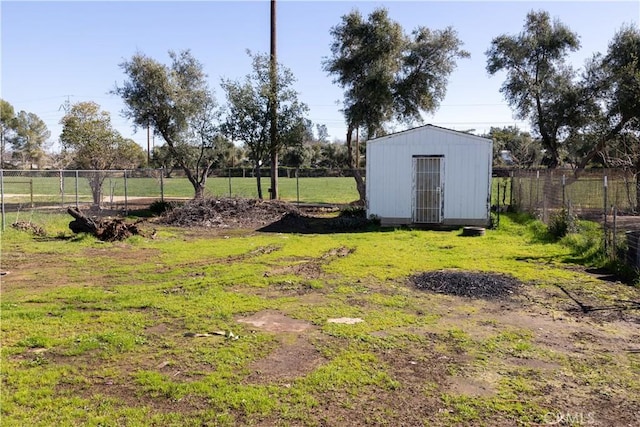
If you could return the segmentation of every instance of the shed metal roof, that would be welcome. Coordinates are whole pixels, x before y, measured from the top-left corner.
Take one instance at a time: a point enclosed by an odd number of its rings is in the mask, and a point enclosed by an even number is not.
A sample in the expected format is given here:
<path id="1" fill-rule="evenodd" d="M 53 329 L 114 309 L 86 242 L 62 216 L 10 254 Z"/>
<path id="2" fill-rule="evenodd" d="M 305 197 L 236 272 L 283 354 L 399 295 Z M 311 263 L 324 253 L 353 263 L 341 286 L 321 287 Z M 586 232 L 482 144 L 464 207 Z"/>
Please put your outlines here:
<path id="1" fill-rule="evenodd" d="M 408 133 L 411 133 L 429 128 L 438 131 L 452 133 L 472 139 L 480 140 L 484 142 L 492 142 L 492 140 L 490 139 L 460 131 L 455 130 L 429 124 L 424 125 L 396 132 L 368 140 L 368 143 L 374 142 L 378 142 L 385 139 L 388 139 L 395 136 Z"/>

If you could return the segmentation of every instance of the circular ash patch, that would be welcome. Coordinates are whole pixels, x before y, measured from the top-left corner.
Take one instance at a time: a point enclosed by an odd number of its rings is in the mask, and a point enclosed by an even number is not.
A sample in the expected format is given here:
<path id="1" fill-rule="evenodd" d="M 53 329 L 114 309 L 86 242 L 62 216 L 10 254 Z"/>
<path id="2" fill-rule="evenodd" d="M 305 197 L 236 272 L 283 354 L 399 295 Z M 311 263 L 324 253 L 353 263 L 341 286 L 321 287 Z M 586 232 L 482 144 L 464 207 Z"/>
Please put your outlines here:
<path id="1" fill-rule="evenodd" d="M 450 295 L 475 298 L 490 299 L 499 299 L 508 297 L 514 294 L 522 284 L 521 282 L 509 275 L 493 273 L 486 273 L 462 271 L 451 271 L 444 270 L 440 271 L 427 272 L 411 276 L 410 280 L 417 288 Z"/>

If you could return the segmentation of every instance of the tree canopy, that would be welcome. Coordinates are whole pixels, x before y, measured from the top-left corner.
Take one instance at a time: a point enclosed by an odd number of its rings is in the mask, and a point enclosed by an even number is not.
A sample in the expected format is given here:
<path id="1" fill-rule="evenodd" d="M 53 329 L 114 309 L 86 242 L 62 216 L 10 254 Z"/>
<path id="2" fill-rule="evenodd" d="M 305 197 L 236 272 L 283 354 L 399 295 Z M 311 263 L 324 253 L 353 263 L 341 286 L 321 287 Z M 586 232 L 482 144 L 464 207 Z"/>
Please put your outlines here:
<path id="1" fill-rule="evenodd" d="M 450 27 L 443 30 L 431 30 L 425 27 L 418 27 L 409 34 L 405 33 L 400 24 L 390 19 L 385 8 L 377 8 L 366 19 L 356 10 L 343 16 L 341 22 L 331 29 L 332 42 L 330 47 L 332 55 L 323 61 L 324 70 L 335 77 L 334 81 L 344 88 L 343 112 L 347 126 L 348 164 L 353 170 L 361 200 L 365 197 L 364 182 L 356 168 L 352 145 L 352 131 L 363 127 L 369 139 L 383 134 L 385 125 L 394 120 L 408 124 L 421 121 L 421 113 L 435 111 L 444 97 L 449 76 L 455 68 L 457 59 L 468 57 L 469 53 L 464 50 L 455 30 Z"/>
<path id="2" fill-rule="evenodd" d="M 15 127 L 15 111 L 13 106 L 8 102 L 3 99 L 0 99 L 0 168 L 4 168 L 4 161 L 6 146 L 9 138 Z"/>
<path id="3" fill-rule="evenodd" d="M 151 128 L 164 139 L 172 155 L 183 170 L 194 188 L 196 198 L 203 198 L 207 176 L 216 158 L 216 148 L 223 140 L 218 130 L 218 111 L 214 93 L 208 86 L 207 77 L 200 62 L 195 59 L 188 49 L 179 53 L 169 52 L 171 64 L 167 66 L 141 53 L 134 55 L 131 59 L 120 64 L 128 79 L 112 92 L 121 96 L 126 106 L 123 115 L 132 120 L 136 126 Z M 195 156 L 193 147 L 197 147 Z"/>
<path id="4" fill-rule="evenodd" d="M 490 47 L 487 51 L 487 70 L 490 76 L 505 70 L 506 78 L 500 90 L 518 118 L 531 120 L 533 128 L 540 136 L 543 147 L 546 151 L 547 163 L 550 167 L 559 166 L 561 159 L 561 142 L 579 118 L 578 102 L 579 92 L 573 81 L 576 73 L 566 62 L 569 53 L 578 49 L 580 45 L 578 36 L 558 20 L 552 21 L 548 11 L 532 11 L 527 14 L 522 33 L 515 35 L 501 35 L 493 39 Z"/>
<path id="5" fill-rule="evenodd" d="M 522 168 L 529 168 L 539 166 L 542 154 L 541 148 L 539 140 L 532 138 L 530 134 L 521 130 L 514 126 L 502 127 L 504 128 L 492 127 L 486 137 L 493 140 L 493 151 L 494 165 L 499 166 L 514 166 Z"/>
<path id="6" fill-rule="evenodd" d="M 278 153 L 285 147 L 302 144 L 305 130 L 304 116 L 308 110 L 307 106 L 298 100 L 298 93 L 291 87 L 295 81 L 292 71 L 280 64 L 277 68 L 275 99 L 276 97 L 277 119 L 276 140 L 274 145 L 270 141 L 271 123 L 270 97 L 273 96 L 271 89 L 269 56 L 264 54 L 250 54 L 252 61 L 252 72 L 242 80 L 222 79 L 221 84 L 227 99 L 225 118 L 222 128 L 225 134 L 235 142 L 242 142 L 248 148 L 250 157 L 256 170 L 256 183 L 259 198 L 263 198 L 261 183 L 261 164 L 268 162 L 274 152 Z"/>
<path id="7" fill-rule="evenodd" d="M 60 138 L 63 148 L 72 160 L 73 168 L 100 171 L 114 169 L 132 169 L 144 164 L 146 157 L 141 147 L 132 140 L 124 138 L 119 132 L 112 127 L 110 113 L 101 110 L 99 105 L 93 102 L 80 102 L 70 106 L 68 110 L 60 122 L 63 126 Z M 89 175 L 89 180 L 93 195 L 94 203 L 100 204 L 102 183 L 106 176 L 105 174 L 96 172 Z"/>
<path id="8" fill-rule="evenodd" d="M 570 141 L 582 149 L 583 155 L 578 166 L 582 169 L 597 156 L 610 156 L 611 152 L 607 153 L 607 144 L 630 140 L 624 136 L 629 134 L 632 138 L 637 138 L 640 132 L 640 29 L 632 26 L 623 26 L 614 36 L 605 55 L 598 53 L 587 64 L 582 84 L 584 100 L 582 110 L 585 120 L 573 130 Z"/>
<path id="9" fill-rule="evenodd" d="M 14 135 L 10 140 L 14 152 L 14 156 L 19 156 L 20 160 L 22 164 L 29 164 L 31 169 L 35 163 L 39 170 L 40 169 L 46 155 L 46 144 L 51 134 L 43 120 L 34 113 L 28 113 L 24 111 L 20 111 L 14 119 Z"/>

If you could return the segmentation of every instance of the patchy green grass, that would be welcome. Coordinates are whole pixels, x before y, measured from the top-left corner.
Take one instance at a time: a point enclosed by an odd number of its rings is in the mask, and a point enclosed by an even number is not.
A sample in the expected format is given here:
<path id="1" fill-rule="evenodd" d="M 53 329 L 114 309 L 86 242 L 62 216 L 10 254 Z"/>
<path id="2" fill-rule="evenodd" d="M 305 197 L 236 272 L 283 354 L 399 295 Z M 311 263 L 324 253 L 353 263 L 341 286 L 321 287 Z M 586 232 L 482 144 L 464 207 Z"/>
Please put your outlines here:
<path id="1" fill-rule="evenodd" d="M 69 219 L 61 215 L 32 214 L 28 219 L 48 230 L 44 238 L 8 228 L 2 235 L 2 264 L 1 333 L 2 425 L 223 425 L 539 425 L 560 418 L 612 425 L 618 422 L 634 425 L 640 403 L 640 359 L 637 352 L 638 309 L 601 310 L 586 314 L 558 288 L 558 284 L 587 305 L 605 307 L 640 299 L 639 288 L 597 280 L 580 265 L 600 263 L 593 249 L 598 243 L 586 223 L 583 235 L 573 235 L 555 243 L 545 237 L 543 225 L 527 217 L 504 215 L 499 228 L 477 238 L 460 237 L 460 231 L 379 230 L 370 232 L 313 235 L 271 234 L 232 230 L 210 232 L 159 227 L 155 240 L 138 237 L 117 243 L 101 243 L 89 236 L 72 236 L 66 229 Z M 513 275 L 525 284 L 513 297 L 495 301 L 461 298 L 418 290 L 408 280 L 413 273 L 445 269 L 491 272 Z M 272 325 L 276 329 L 246 323 L 246 318 L 263 313 L 274 313 L 305 329 L 287 329 L 287 322 Z M 362 320 L 353 324 L 327 322 L 338 317 Z"/>

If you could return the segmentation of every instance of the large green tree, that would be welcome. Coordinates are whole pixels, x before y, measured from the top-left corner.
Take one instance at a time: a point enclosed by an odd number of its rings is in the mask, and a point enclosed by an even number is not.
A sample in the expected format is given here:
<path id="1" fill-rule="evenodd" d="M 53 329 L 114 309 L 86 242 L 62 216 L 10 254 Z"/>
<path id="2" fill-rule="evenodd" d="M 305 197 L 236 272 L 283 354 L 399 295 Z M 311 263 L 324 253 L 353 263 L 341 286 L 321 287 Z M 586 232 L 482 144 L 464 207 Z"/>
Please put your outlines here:
<path id="1" fill-rule="evenodd" d="M 347 126 L 346 140 L 349 166 L 354 174 L 361 201 L 365 198 L 364 181 L 357 168 L 352 141 L 354 131 L 363 128 L 369 139 L 384 134 L 386 124 L 394 120 L 408 124 L 422 121 L 421 113 L 435 111 L 444 97 L 449 76 L 455 68 L 457 59 L 469 56 L 468 52 L 461 49 L 462 43 L 457 36 L 457 32 L 450 27 L 443 30 L 431 30 L 425 27 L 418 27 L 409 34 L 405 33 L 400 24 L 390 19 L 385 8 L 377 8 L 366 19 L 356 10 L 343 16 L 341 22 L 331 29 L 331 56 L 323 61 L 323 67 L 344 90 L 343 112 Z"/>
<path id="2" fill-rule="evenodd" d="M 11 136 L 14 132 L 15 124 L 15 110 L 11 104 L 3 99 L 0 99 L 0 168 L 4 168 L 4 160 L 6 148 L 6 144 Z"/>
<path id="3" fill-rule="evenodd" d="M 264 54 L 250 54 L 252 61 L 252 72 L 242 80 L 223 79 L 221 83 L 227 99 L 226 117 L 223 126 L 224 133 L 234 141 L 241 142 L 248 148 L 249 155 L 255 168 L 258 197 L 263 198 L 261 182 L 261 167 L 263 163 L 271 161 L 271 175 L 277 174 L 277 154 L 285 147 L 302 143 L 305 132 L 304 116 L 308 109 L 306 105 L 298 100 L 298 94 L 292 87 L 295 80 L 291 70 L 281 65 L 277 66 L 276 91 L 274 95 L 271 88 L 269 56 Z M 270 138 L 271 126 L 271 105 L 277 105 L 276 139 L 273 144 Z M 277 102 L 270 103 L 270 97 L 275 95 Z M 277 195 L 277 188 L 271 188 L 272 195 Z"/>
<path id="4" fill-rule="evenodd" d="M 89 170 L 93 172 L 87 175 L 92 191 L 94 205 L 99 205 L 101 201 L 102 184 L 107 175 L 101 171 L 113 169 L 129 169 L 138 167 L 144 163 L 146 156 L 141 147 L 132 140 L 124 138 L 119 132 L 112 127 L 110 113 L 101 110 L 99 105 L 93 102 L 80 102 L 70 106 L 60 123 L 63 127 L 60 138 L 63 148 L 69 155 L 73 162 L 71 166 L 75 168 Z"/>
<path id="5" fill-rule="evenodd" d="M 606 54 L 597 54 L 588 62 L 582 87 L 586 101 L 582 109 L 586 120 L 574 128 L 569 139 L 570 146 L 578 154 L 576 164 L 579 171 L 590 163 L 597 162 L 609 167 L 623 168 L 636 182 L 635 197 L 636 211 L 640 205 L 640 127 L 640 28 L 633 26 L 623 26 L 614 36 L 609 45 Z"/>
<path id="6" fill-rule="evenodd" d="M 487 70 L 490 75 L 505 72 L 506 78 L 500 90 L 519 119 L 529 119 L 535 132 L 539 134 L 543 147 L 546 151 L 546 161 L 549 167 L 557 167 L 560 163 L 562 155 L 562 142 L 581 116 L 580 105 L 580 90 L 574 81 L 576 73 L 566 62 L 569 53 L 578 49 L 580 45 L 578 36 L 564 24 L 557 20 L 552 20 L 547 11 L 532 11 L 527 14 L 523 31 L 516 35 L 501 35 L 493 39 L 491 46 L 486 53 L 488 59 Z"/>
<path id="7" fill-rule="evenodd" d="M 522 168 L 529 168 L 539 166 L 542 156 L 542 148 L 539 140 L 535 139 L 527 132 L 525 132 L 514 126 L 508 126 L 502 128 L 492 127 L 486 137 L 493 140 L 493 156 L 495 166 L 514 166 Z M 502 154 L 506 150 L 512 164 L 508 164 Z"/>
<path id="8" fill-rule="evenodd" d="M 586 119 L 573 129 L 570 141 L 584 152 L 578 167 L 582 169 L 593 160 L 604 155 L 611 161 L 613 152 L 626 153 L 623 157 L 627 158 L 628 150 L 619 148 L 625 145 L 624 141 L 633 140 L 639 136 L 640 130 L 640 29 L 633 26 L 624 26 L 615 35 L 610 43 L 606 54 L 596 54 L 587 64 L 584 80 L 582 84 L 585 101 L 582 111 Z M 613 151 L 606 148 L 609 143 L 614 144 Z M 640 169 L 640 158 L 637 165 Z"/>
<path id="9" fill-rule="evenodd" d="M 20 111 L 14 119 L 14 134 L 10 141 L 13 149 L 14 155 L 19 157 L 22 164 L 28 164 L 31 169 L 35 163 L 39 169 L 42 167 L 42 163 L 46 155 L 45 147 L 51 134 L 43 120 L 33 113 L 28 113 L 24 111 Z"/>
<path id="10" fill-rule="evenodd" d="M 164 139 L 172 156 L 184 171 L 194 190 L 196 199 L 204 197 L 207 176 L 217 157 L 217 145 L 223 140 L 218 130 L 219 115 L 213 91 L 209 87 L 206 75 L 200 62 L 195 59 L 188 49 L 179 53 L 169 52 L 171 64 L 165 65 L 141 53 L 134 55 L 131 59 L 120 64 L 128 79 L 112 92 L 121 96 L 126 106 L 124 116 L 132 120 L 137 127 L 150 127 Z"/>

